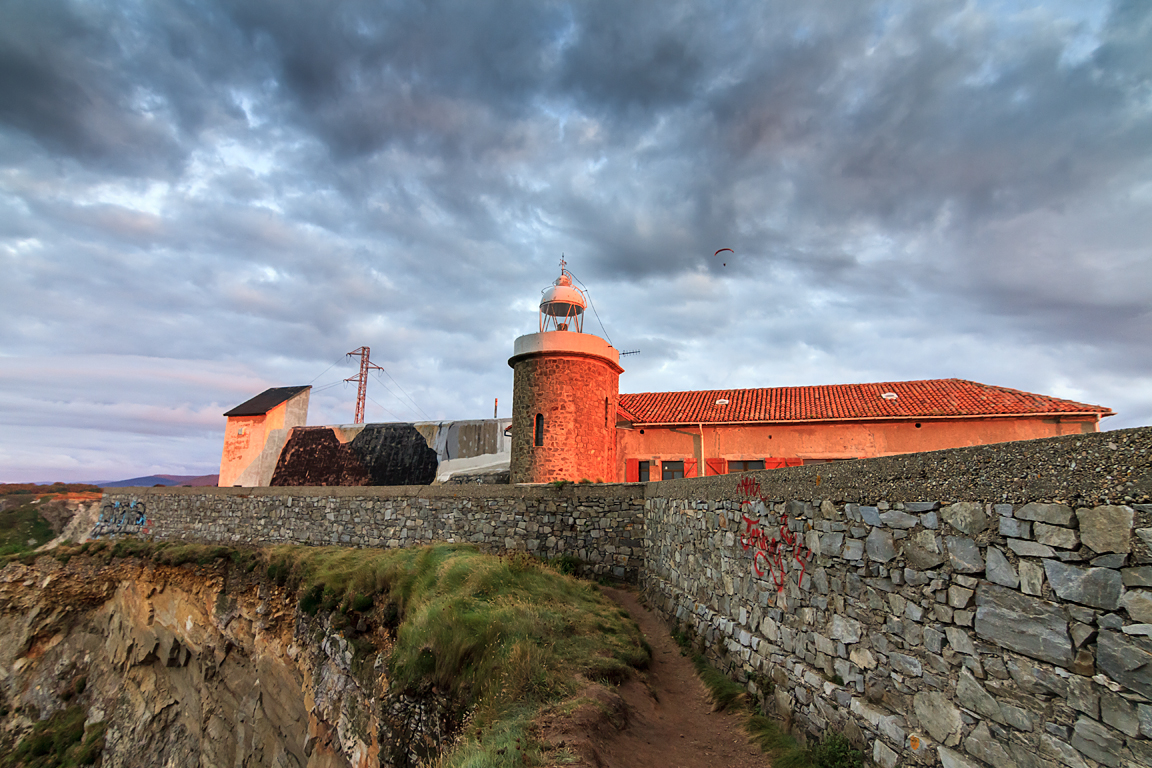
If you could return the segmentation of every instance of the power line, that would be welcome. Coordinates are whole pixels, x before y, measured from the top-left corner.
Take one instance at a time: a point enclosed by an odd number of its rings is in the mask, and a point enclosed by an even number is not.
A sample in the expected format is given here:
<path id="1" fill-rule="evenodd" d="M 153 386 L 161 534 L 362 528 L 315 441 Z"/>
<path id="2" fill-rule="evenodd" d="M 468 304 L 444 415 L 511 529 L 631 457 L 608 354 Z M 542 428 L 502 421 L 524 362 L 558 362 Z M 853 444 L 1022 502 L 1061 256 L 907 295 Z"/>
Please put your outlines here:
<path id="1" fill-rule="evenodd" d="M 373 398 L 369 395 L 366 397 L 383 410 L 394 417 L 397 421 L 401 422 L 405 421 L 403 419 L 379 403 Z"/>
<path id="2" fill-rule="evenodd" d="M 376 377 L 380 385 L 394 398 L 403 406 L 412 412 L 415 417 L 416 412 L 411 409 L 387 384 L 380 376 L 377 372 Z"/>
<path id="3" fill-rule="evenodd" d="M 407 393 L 403 388 L 391 375 L 386 369 L 380 368 L 388 377 L 401 391 L 405 396 L 427 420 L 431 421 L 432 419 Z M 379 379 L 379 374 L 376 375 Z"/>
<path id="4" fill-rule="evenodd" d="M 429 417 L 427 413 L 409 396 L 407 394 L 398 382 L 388 373 L 386 369 L 380 368 L 379 370 L 383 371 L 388 377 L 407 398 L 412 404 L 428 421 L 432 421 L 431 417 Z M 377 378 L 384 387 L 399 401 L 404 404 L 402 400 L 389 388 L 386 382 L 381 378 L 379 373 L 376 373 Z"/>
<path id="5" fill-rule="evenodd" d="M 338 364 L 343 360 L 345 356 L 341 356 L 331 365 L 314 378 L 309 384 L 310 385 L 334 367 Z"/>
<path id="6" fill-rule="evenodd" d="M 568 274 L 572 276 L 580 285 L 584 290 L 586 295 L 588 296 L 589 304 L 592 308 L 597 320 L 600 325 L 605 337 L 611 346 L 612 342 L 600 318 L 596 309 L 589 290 L 583 282 L 569 270 Z"/>

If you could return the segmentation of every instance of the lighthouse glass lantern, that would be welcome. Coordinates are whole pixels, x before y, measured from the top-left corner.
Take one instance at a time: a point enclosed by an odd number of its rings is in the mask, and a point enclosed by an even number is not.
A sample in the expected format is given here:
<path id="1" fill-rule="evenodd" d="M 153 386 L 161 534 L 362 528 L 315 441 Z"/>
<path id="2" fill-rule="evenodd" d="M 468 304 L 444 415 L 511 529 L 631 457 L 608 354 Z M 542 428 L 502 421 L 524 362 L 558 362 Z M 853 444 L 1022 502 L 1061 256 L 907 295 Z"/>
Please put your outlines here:
<path id="1" fill-rule="evenodd" d="M 572 283 L 571 275 L 563 268 L 560 277 L 555 280 L 553 285 L 543 290 L 543 295 L 540 305 L 540 332 L 563 331 L 582 332 L 582 322 L 587 303 L 586 295 Z"/>

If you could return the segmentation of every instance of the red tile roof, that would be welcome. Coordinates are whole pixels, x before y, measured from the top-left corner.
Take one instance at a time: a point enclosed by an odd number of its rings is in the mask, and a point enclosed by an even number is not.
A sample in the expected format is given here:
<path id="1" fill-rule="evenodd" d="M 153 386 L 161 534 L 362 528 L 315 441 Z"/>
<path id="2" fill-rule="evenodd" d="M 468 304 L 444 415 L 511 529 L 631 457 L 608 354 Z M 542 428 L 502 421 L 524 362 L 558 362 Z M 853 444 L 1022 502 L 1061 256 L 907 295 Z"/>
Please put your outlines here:
<path id="1" fill-rule="evenodd" d="M 1114 415 L 1108 408 L 958 379 L 942 379 L 899 382 L 726 390 L 623 394 L 619 396 L 620 417 L 635 424 L 671 424 L 826 421 L 924 418 L 967 418 L 1012 415 Z M 896 398 L 884 398 L 884 393 L 894 393 Z M 722 398 L 728 400 L 727 404 L 717 405 Z"/>

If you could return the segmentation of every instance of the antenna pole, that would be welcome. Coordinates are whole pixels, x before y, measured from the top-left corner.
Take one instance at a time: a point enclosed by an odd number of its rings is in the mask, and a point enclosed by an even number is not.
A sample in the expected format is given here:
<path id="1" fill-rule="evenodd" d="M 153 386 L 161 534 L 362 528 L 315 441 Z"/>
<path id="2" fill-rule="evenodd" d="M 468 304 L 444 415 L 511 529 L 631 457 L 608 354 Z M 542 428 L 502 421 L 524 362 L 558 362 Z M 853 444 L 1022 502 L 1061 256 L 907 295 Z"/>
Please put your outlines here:
<path id="1" fill-rule="evenodd" d="M 357 356 L 361 358 L 359 375 L 343 380 L 350 382 L 354 381 L 358 383 L 358 392 L 354 420 L 354 424 L 364 424 L 364 413 L 369 369 L 383 370 L 384 369 L 370 362 L 370 347 L 363 346 L 347 354 L 348 357 Z"/>

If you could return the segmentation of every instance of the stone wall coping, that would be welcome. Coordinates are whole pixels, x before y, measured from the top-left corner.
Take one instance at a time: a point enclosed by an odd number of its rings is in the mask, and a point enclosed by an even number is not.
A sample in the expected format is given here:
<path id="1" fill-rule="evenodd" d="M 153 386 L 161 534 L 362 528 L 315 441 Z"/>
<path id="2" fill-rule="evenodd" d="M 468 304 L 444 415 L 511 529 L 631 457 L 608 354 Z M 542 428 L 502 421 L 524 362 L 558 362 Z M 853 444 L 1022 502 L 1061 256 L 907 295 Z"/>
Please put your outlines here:
<path id="1" fill-rule="evenodd" d="M 825 499 L 844 502 L 976 501 L 998 503 L 1026 503 L 1030 501 L 1059 501 L 1073 505 L 1090 506 L 1109 503 L 1147 503 L 1152 500 L 1152 426 L 1049 438 L 744 473 L 650 483 L 648 498 L 689 499 L 739 498 L 739 485 L 745 475 L 760 481 L 760 495 L 773 499 Z"/>
<path id="2" fill-rule="evenodd" d="M 708 477 L 638 483 L 567 484 L 560 489 L 550 484 L 486 485 L 216 488 L 212 487 L 108 488 L 105 495 L 189 495 L 467 499 L 640 499 L 739 499 L 739 484 L 748 476 L 760 483 L 760 496 L 772 499 L 825 499 L 850 503 L 938 501 L 944 503 L 971 501 L 1020 504 L 1035 501 L 1053 501 L 1082 506 L 1116 503 L 1152 503 L 1152 426 L 997 444 Z"/>
<path id="3" fill-rule="evenodd" d="M 128 495 L 141 497 L 160 496 L 271 497 L 319 497 L 385 499 L 490 499 L 577 500 L 586 498 L 592 500 L 643 500 L 645 496 L 644 483 L 619 483 L 583 484 L 575 483 L 558 488 L 548 484 L 488 485 L 376 486 L 281 486 L 272 487 L 222 488 L 209 486 L 123 487 L 104 489 L 104 495 L 111 497 Z"/>

